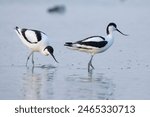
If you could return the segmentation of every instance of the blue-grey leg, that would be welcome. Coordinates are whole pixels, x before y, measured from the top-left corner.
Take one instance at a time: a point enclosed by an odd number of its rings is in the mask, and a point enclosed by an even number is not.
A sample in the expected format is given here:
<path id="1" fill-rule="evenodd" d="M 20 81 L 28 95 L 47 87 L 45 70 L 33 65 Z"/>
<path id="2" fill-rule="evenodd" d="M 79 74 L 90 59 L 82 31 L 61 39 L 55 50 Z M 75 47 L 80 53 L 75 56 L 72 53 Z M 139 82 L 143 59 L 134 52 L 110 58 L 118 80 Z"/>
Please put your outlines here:
<path id="1" fill-rule="evenodd" d="M 90 68 L 91 66 L 93 70 L 94 68 L 92 64 L 92 60 L 94 55 L 92 55 L 90 60 L 88 64 L 88 71 L 90 71 Z"/>
<path id="2" fill-rule="evenodd" d="M 34 68 L 34 53 L 32 53 L 32 62 Z"/>
<path id="3" fill-rule="evenodd" d="M 33 53 L 32 51 L 27 58 L 26 65 L 27 68 L 28 61 L 30 58 L 30 57 Z"/>

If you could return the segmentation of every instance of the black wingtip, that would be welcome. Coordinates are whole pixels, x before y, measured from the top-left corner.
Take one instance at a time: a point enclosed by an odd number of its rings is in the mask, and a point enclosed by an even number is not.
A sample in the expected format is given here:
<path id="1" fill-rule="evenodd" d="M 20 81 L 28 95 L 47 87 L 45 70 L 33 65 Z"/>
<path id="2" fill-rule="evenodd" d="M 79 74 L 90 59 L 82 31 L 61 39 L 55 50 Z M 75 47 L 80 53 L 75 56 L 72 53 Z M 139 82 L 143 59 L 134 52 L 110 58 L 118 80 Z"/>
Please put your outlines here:
<path id="1" fill-rule="evenodd" d="M 67 42 L 63 45 L 66 46 L 70 46 L 71 47 L 73 43 L 71 42 Z"/>
<path id="2" fill-rule="evenodd" d="M 19 27 L 17 26 L 15 27 L 16 31 Z"/>
<path id="3" fill-rule="evenodd" d="M 20 34 L 19 27 L 17 25 L 15 28 L 15 31 L 19 32 L 17 33 Z"/>

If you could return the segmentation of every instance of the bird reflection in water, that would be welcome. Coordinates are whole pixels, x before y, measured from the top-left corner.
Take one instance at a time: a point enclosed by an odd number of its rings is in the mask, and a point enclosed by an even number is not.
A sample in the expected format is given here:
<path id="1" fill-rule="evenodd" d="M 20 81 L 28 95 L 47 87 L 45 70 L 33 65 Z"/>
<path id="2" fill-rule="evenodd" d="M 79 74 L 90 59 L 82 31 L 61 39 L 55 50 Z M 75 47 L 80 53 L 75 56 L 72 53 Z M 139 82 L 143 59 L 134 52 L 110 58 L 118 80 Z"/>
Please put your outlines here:
<path id="1" fill-rule="evenodd" d="M 49 94 L 53 94 L 53 89 L 52 84 L 53 78 L 55 75 L 56 70 L 55 67 L 54 67 L 50 65 L 46 66 L 44 65 L 42 66 L 36 66 L 32 68 L 32 70 L 28 68 L 26 72 L 23 77 L 23 98 L 26 99 L 30 100 L 30 99 L 32 100 L 45 99 L 52 98 L 47 96 L 53 96 L 51 95 L 47 95 Z"/>
<path id="2" fill-rule="evenodd" d="M 72 74 L 67 77 L 68 82 L 70 82 L 71 83 L 67 83 L 69 88 L 67 88 L 68 90 L 66 91 L 66 95 L 68 95 L 68 99 L 93 99 L 104 100 L 108 100 L 113 99 L 113 95 L 115 86 L 114 85 L 111 79 L 107 78 L 104 73 L 98 73 L 95 75 L 92 74 L 92 70 L 91 73 L 88 74 L 88 76 L 84 76 L 80 74 Z"/>

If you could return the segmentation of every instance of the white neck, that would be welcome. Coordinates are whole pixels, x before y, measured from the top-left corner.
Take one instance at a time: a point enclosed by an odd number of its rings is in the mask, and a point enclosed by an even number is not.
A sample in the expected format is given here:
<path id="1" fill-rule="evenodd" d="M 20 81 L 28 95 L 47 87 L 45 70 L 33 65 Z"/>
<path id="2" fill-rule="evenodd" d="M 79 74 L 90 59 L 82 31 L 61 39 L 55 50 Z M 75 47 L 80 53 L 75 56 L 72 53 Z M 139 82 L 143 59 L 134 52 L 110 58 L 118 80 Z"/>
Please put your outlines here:
<path id="1" fill-rule="evenodd" d="M 106 37 L 106 39 L 107 41 L 114 40 L 114 35 L 112 31 L 111 33 L 109 33 Z"/>
<path id="2" fill-rule="evenodd" d="M 112 31 L 111 33 L 107 35 L 105 39 L 106 39 L 107 42 L 108 40 L 108 46 L 111 46 L 112 45 L 114 41 L 114 36 Z"/>

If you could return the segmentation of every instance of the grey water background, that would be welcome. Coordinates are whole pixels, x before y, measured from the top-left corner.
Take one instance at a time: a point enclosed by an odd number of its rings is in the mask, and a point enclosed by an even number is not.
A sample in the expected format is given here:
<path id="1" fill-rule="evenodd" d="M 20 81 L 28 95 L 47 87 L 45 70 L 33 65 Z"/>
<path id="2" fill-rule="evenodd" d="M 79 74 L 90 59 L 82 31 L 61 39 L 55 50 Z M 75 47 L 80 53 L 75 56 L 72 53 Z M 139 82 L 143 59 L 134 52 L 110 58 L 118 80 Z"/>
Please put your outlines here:
<path id="1" fill-rule="evenodd" d="M 30 0 L 0 0 L 0 76 L 0 99 L 68 99 L 74 100 L 83 99 L 92 99 L 105 100 L 114 99 L 112 100 L 121 99 L 150 99 L 150 23 L 150 0 L 81 0 Z M 97 35 L 106 36 L 106 27 L 109 22 L 115 22 L 120 30 L 130 35 L 127 37 L 123 36 L 115 31 L 115 41 L 111 48 L 103 53 L 95 55 L 93 60 L 93 64 L 95 68 L 92 73 L 88 73 L 87 68 L 87 64 L 90 58 L 89 54 L 69 50 L 63 46 L 66 41 L 77 41 L 93 35 Z M 51 56 L 46 57 L 38 53 L 34 54 L 36 67 L 33 69 L 30 61 L 27 69 L 25 66 L 25 62 L 30 51 L 23 45 L 14 31 L 14 26 L 16 26 L 41 30 L 47 34 L 50 42 L 54 49 L 54 53 L 60 64 L 55 63 Z M 64 13 L 48 13 L 47 10 L 56 5 L 64 5 L 66 9 Z"/>

